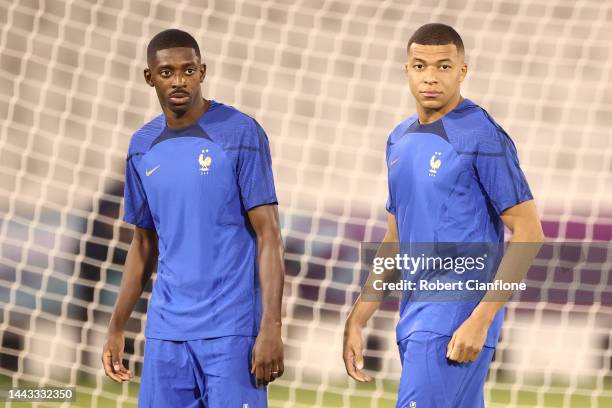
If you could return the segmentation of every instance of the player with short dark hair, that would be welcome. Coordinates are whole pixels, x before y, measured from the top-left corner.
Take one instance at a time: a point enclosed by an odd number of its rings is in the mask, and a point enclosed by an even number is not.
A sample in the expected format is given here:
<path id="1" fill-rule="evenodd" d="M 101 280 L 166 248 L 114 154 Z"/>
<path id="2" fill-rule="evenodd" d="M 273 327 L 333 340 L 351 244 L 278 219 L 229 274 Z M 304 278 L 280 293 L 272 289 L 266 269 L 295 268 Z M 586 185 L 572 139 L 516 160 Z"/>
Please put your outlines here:
<path id="1" fill-rule="evenodd" d="M 414 32 L 408 41 L 407 48 L 407 52 L 409 55 L 412 44 L 429 45 L 446 45 L 451 44 L 455 46 L 458 56 L 464 57 L 465 53 L 464 45 L 462 39 L 455 29 L 448 25 L 437 23 L 430 23 L 422 26 Z"/>
<path id="2" fill-rule="evenodd" d="M 128 151 L 125 183 L 124 220 L 135 225 L 134 236 L 127 255 L 120 291 L 110 323 L 102 358 L 106 374 L 117 382 L 130 380 L 134 375 L 123 366 L 124 327 L 157 262 L 157 277 L 147 311 L 146 346 L 139 398 L 139 407 L 267 407 L 266 385 L 283 374 L 283 346 L 281 338 L 281 307 L 284 275 L 283 250 L 268 140 L 264 130 L 255 120 L 232 107 L 202 97 L 201 88 L 206 72 L 197 43 L 191 34 L 172 28 L 155 35 L 147 47 L 147 67 L 143 74 L 148 85 L 155 88 L 163 112 L 132 135 Z"/>
<path id="3" fill-rule="evenodd" d="M 155 63 L 155 59 L 157 55 L 157 51 L 172 48 L 180 48 L 184 47 L 193 49 L 195 55 L 200 61 L 202 60 L 199 46 L 196 40 L 187 32 L 177 29 L 168 29 L 159 33 L 152 38 L 147 46 L 147 62 L 150 68 Z"/>
<path id="4" fill-rule="evenodd" d="M 460 86 L 467 73 L 462 40 L 455 30 L 447 25 L 434 23 L 420 27 L 410 39 L 408 45 L 408 61 L 405 66 L 410 89 L 415 99 L 417 113 L 402 122 L 393 130 L 388 139 L 386 156 L 388 171 L 388 227 L 383 243 L 391 243 L 400 248 L 405 244 L 433 243 L 440 247 L 445 243 L 453 243 L 456 251 L 463 250 L 462 243 L 492 243 L 498 245 L 504 241 L 504 225 L 513 232 L 512 243 L 540 243 L 543 239 L 541 225 L 527 181 L 519 166 L 516 148 L 507 133 L 477 104 L 461 96 Z M 403 368 L 399 388 L 397 408 L 475 408 L 484 406 L 483 389 L 486 376 L 501 330 L 505 298 L 493 298 L 489 297 L 473 301 L 413 301 L 408 297 L 403 297 L 400 306 L 400 317 L 397 327 L 397 339 Z M 347 373 L 360 382 L 370 381 L 370 377 L 363 371 L 363 350 L 362 329 L 380 305 L 380 301 L 370 301 L 362 295 L 356 302 L 346 322 L 343 355 Z M 498 272 L 507 269 L 511 252 L 507 251 L 500 263 L 492 263 Z M 537 252 L 528 248 L 523 259 L 529 264 Z"/>

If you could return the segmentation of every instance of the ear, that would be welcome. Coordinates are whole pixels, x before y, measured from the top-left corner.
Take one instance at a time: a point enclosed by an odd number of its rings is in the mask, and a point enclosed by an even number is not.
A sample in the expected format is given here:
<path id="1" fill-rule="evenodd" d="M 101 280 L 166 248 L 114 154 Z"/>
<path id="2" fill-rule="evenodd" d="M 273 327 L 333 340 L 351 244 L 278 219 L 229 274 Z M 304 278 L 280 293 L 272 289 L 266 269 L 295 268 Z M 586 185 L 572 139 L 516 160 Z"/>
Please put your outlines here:
<path id="1" fill-rule="evenodd" d="M 404 73 L 409 80 L 409 63 L 405 63 L 404 66 Z"/>
<path id="2" fill-rule="evenodd" d="M 143 72 L 145 81 L 149 86 L 154 87 L 154 84 L 151 78 L 152 77 L 151 72 L 149 68 L 145 68 Z"/>
<path id="3" fill-rule="evenodd" d="M 468 68 L 467 64 L 463 63 L 463 64 L 460 69 L 460 82 L 463 82 L 467 74 Z"/>
<path id="4" fill-rule="evenodd" d="M 200 82 L 201 84 L 204 80 L 206 76 L 206 64 L 202 63 L 201 63 L 199 68 L 200 76 Z"/>

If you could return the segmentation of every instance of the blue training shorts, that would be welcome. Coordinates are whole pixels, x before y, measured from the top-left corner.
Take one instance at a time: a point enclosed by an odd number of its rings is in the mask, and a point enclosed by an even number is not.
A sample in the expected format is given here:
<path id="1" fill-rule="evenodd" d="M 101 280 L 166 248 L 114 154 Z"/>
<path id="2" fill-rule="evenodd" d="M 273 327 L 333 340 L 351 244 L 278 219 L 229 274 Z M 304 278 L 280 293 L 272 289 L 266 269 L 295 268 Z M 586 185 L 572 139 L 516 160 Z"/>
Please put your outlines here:
<path id="1" fill-rule="evenodd" d="M 175 341 L 147 338 L 145 344 L 144 363 L 139 394 L 139 408 L 166 408 L 170 407 L 193 408 L 199 407 L 212 408 L 267 408 L 267 395 L 265 386 L 256 387 L 254 375 L 250 374 L 251 364 L 251 351 L 255 341 L 255 337 L 229 336 L 219 338 L 183 341 Z"/>
<path id="2" fill-rule="evenodd" d="M 446 357 L 447 346 L 451 337 L 428 332 L 415 332 L 399 343 L 399 350 L 402 363 L 402 371 L 396 408 L 484 408 L 484 399 L 483 388 L 495 348 L 484 347 L 475 361 L 462 364 L 450 362 Z"/>

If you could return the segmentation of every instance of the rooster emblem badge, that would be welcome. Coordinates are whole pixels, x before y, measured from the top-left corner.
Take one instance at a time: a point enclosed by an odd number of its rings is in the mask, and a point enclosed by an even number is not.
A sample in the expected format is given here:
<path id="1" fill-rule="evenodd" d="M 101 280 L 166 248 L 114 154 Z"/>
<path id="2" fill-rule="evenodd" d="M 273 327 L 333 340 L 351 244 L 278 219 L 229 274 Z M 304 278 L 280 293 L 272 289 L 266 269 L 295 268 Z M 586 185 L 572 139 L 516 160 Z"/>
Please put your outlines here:
<path id="1" fill-rule="evenodd" d="M 201 174 L 207 174 L 209 170 L 212 163 L 212 158 L 209 156 L 204 154 L 208 153 L 208 149 L 203 149 L 200 155 L 199 156 L 198 160 L 200 167 Z"/>
<path id="2" fill-rule="evenodd" d="M 432 156 L 430 160 L 430 163 L 429 176 L 435 177 L 440 166 L 441 166 L 442 162 L 439 157 L 441 156 L 441 152 L 435 152 Z"/>

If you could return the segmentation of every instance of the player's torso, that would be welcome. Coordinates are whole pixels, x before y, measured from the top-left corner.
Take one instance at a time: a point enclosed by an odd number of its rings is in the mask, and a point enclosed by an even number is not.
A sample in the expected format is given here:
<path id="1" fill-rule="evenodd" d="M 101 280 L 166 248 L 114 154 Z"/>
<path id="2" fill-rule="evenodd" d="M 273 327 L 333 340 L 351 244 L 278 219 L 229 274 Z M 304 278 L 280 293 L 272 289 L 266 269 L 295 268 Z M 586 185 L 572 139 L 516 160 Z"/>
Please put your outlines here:
<path id="1" fill-rule="evenodd" d="M 406 242 L 410 241 L 425 242 L 450 241 L 459 237 L 456 230 L 458 226 L 453 224 L 463 218 L 469 222 L 469 214 L 465 213 L 474 205 L 472 191 L 476 182 L 469 157 L 458 153 L 449 141 L 441 121 L 431 125 L 421 125 L 417 123 L 405 130 L 403 135 L 390 146 L 388 162 L 389 170 L 389 187 L 396 204 L 396 216 L 401 240 Z"/>
<path id="2" fill-rule="evenodd" d="M 257 311 L 258 297 L 255 276 L 256 243 L 241 199 L 238 178 L 238 152 L 242 142 L 236 136 L 240 122 L 228 118 L 234 111 L 216 104 L 192 126 L 179 129 L 168 129 L 160 119 L 153 130 L 146 132 L 147 147 L 138 152 L 141 156 L 137 162 L 136 168 L 159 239 L 159 250 L 157 276 L 148 309 L 146 335 L 150 337 L 177 340 L 235 335 L 252 335 Z"/>
<path id="3" fill-rule="evenodd" d="M 440 120 L 432 126 L 415 125 L 407 128 L 391 145 L 388 152 L 389 180 L 390 193 L 394 196 L 396 218 L 400 240 L 411 257 L 420 255 L 444 257 L 451 254 L 444 251 L 449 248 L 454 256 L 480 254 L 480 242 L 486 242 L 490 234 L 485 198 L 481 192 L 472 163 L 473 155 L 457 149 Z M 474 301 L 459 301 L 443 294 L 423 293 L 432 296 L 433 301 L 420 300 L 415 302 L 404 299 L 400 306 L 400 318 L 397 328 L 398 341 L 417 331 L 427 331 L 450 336 L 469 314 L 475 305 Z M 420 270 L 412 279 L 461 280 L 461 276 L 451 271 L 445 274 L 435 270 Z M 495 346 L 502 318 L 501 314 L 496 319 L 486 341 L 487 346 Z M 486 280 L 491 272 L 489 267 L 478 276 Z M 442 242 L 451 244 L 447 247 L 437 245 Z M 462 137 L 471 137 L 468 133 Z"/>
<path id="4" fill-rule="evenodd" d="M 194 224 L 207 225 L 214 224 L 221 220 L 238 194 L 234 160 L 219 145 L 200 135 L 183 135 L 169 138 L 155 144 L 151 148 L 143 157 L 138 170 L 144 187 L 151 212 L 157 224 L 162 226 L 189 217 Z"/>
<path id="5" fill-rule="evenodd" d="M 206 294 L 208 289 L 217 287 L 229 270 L 236 267 L 229 258 L 235 258 L 237 251 L 251 251 L 253 244 L 248 227 L 248 221 L 240 199 L 236 170 L 236 157 L 221 144 L 230 137 L 232 129 L 228 127 L 207 132 L 207 127 L 197 123 L 191 127 L 178 130 L 163 129 L 139 162 L 138 170 L 159 238 L 159 259 L 158 276 L 163 283 L 173 287 L 173 295 L 178 298 L 178 292 L 184 292 L 186 299 L 195 299 Z M 198 286 L 197 293 L 192 291 Z"/>

